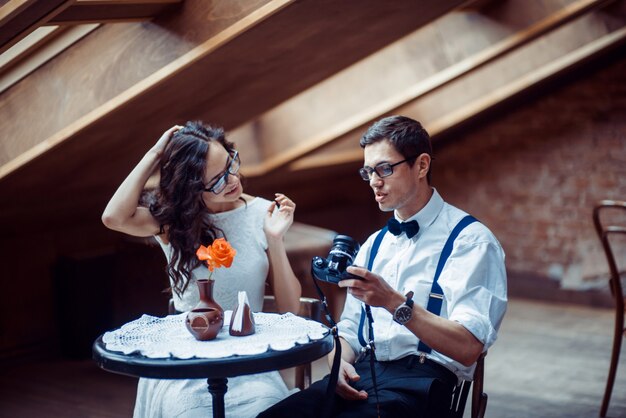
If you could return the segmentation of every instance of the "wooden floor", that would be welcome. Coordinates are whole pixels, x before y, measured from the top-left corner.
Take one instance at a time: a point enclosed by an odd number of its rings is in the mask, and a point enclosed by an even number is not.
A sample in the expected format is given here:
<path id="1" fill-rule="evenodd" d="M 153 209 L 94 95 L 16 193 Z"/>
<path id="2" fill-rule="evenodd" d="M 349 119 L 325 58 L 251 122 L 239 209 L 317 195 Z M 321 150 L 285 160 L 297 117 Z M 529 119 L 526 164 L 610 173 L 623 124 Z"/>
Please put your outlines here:
<path id="1" fill-rule="evenodd" d="M 486 361 L 485 389 L 489 396 L 486 418 L 574 418 L 597 417 L 607 375 L 613 326 L 613 313 L 609 310 L 512 299 L 496 345 L 490 351 Z M 0 417 L 128 417 L 132 415 L 135 392 L 136 379 L 117 375 L 100 370 L 90 361 L 58 361 L 4 367 L 0 372 Z M 608 416 L 612 418 L 626 417 L 626 347 L 624 347 Z M 314 379 L 322 377 L 328 370 L 323 359 L 314 364 Z"/>
<path id="2" fill-rule="evenodd" d="M 516 418 L 597 417 L 605 387 L 610 358 L 614 320 L 614 311 L 576 306 L 540 303 L 517 300 L 511 302 L 501 329 L 500 337 L 486 358 L 485 389 L 489 396 L 486 418 Z M 607 416 L 614 418 L 626 416 L 626 347 L 623 347 L 612 397 Z"/>

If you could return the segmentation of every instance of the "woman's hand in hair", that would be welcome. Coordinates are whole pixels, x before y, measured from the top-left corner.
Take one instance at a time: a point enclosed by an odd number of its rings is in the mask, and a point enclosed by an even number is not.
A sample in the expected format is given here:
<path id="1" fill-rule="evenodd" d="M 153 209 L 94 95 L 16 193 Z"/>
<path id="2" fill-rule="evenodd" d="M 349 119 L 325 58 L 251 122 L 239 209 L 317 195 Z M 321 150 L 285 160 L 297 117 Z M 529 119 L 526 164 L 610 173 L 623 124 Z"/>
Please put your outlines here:
<path id="1" fill-rule="evenodd" d="M 153 147 L 152 150 L 156 153 L 159 158 L 162 154 L 167 144 L 171 138 L 174 133 L 184 127 L 177 125 L 175 125 L 164 132 L 156 143 Z"/>
<path id="2" fill-rule="evenodd" d="M 264 230 L 268 239 L 282 239 L 293 222 L 295 209 L 296 205 L 293 201 L 283 194 L 277 193 L 275 199 L 268 209 L 264 224 Z"/>

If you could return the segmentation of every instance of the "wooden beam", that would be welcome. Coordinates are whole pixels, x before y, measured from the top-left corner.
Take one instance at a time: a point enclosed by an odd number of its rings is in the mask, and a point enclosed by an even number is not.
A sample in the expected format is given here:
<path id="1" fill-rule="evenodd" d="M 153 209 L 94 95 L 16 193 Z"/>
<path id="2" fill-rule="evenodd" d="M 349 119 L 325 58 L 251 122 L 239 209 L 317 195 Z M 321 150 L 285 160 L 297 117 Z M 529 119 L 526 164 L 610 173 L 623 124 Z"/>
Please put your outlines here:
<path id="1" fill-rule="evenodd" d="M 49 26 L 40 27 L 23 39 L 0 56 L 0 93 L 14 85 L 53 58 L 97 28 L 99 24 L 88 24 L 69 27 Z"/>
<path id="2" fill-rule="evenodd" d="M 0 55 L 0 70 L 11 65 L 12 62 L 22 60 L 33 52 L 42 43 L 55 36 L 55 33 L 58 33 L 60 27 L 54 26 L 45 26 L 37 29 L 24 38 L 24 39 Z"/>
<path id="3" fill-rule="evenodd" d="M 490 93 L 476 99 L 452 113 L 440 117 L 430 123 L 429 127 L 436 135 L 461 123 L 531 87 L 556 76 L 570 69 L 580 65 L 590 60 L 597 54 L 620 45 L 626 41 L 626 27 L 622 27 L 602 37 L 582 46 L 571 52 L 521 77 L 498 88 Z"/>
<path id="4" fill-rule="evenodd" d="M 591 41 L 582 43 L 576 48 L 558 57 L 545 56 L 543 63 L 517 77 L 500 79 L 495 73 L 507 72 L 503 68 L 519 65 L 519 60 L 514 58 L 509 60 L 508 64 L 492 69 L 488 68 L 480 75 L 481 79 L 495 81 L 491 89 L 480 94 L 474 94 L 473 98 L 457 108 L 447 109 L 440 108 L 434 115 L 425 115 L 423 109 L 433 106 L 418 99 L 390 111 L 390 113 L 404 114 L 422 121 L 435 141 L 438 135 L 515 96 L 547 80 L 555 77 L 592 59 L 596 56 L 626 43 L 626 21 L 625 25 Z M 288 169 L 294 171 L 318 169 L 329 165 L 355 163 L 363 159 L 362 151 L 358 146 L 358 140 L 368 125 L 363 125 L 341 137 L 330 147 L 319 152 L 295 161 L 289 165 Z M 445 93 L 446 97 L 440 97 L 435 101 L 442 102 L 449 101 L 451 97 L 460 97 L 459 92 L 478 82 L 474 80 L 459 80 L 456 87 Z M 571 38 L 580 33 L 584 22 L 577 26 L 573 24 L 561 36 Z M 528 46 L 543 51 L 549 44 L 545 38 L 540 44 Z"/>
<path id="5" fill-rule="evenodd" d="M 266 148 L 265 156 L 260 163 L 246 167 L 246 174 L 251 177 L 259 176 L 283 166 L 331 143 L 356 128 L 398 107 L 429 94 L 461 77 L 465 76 L 553 30 L 568 23 L 584 14 L 614 2 L 613 0 L 577 0 L 563 7 L 551 14 L 514 32 L 510 35 L 475 53 L 411 85 L 405 85 L 395 94 L 357 103 L 358 108 L 349 109 L 338 121 L 329 121 L 318 116 L 317 125 L 311 122 L 316 117 L 308 117 L 309 131 L 295 131 L 289 126 L 279 126 L 273 130 L 270 124 L 280 123 L 281 119 L 292 120 L 297 113 L 297 108 L 311 108 L 314 103 L 333 102 L 339 99 L 333 96 L 341 87 L 330 82 L 316 87 L 319 93 L 311 91 L 309 95 L 312 106 L 306 106 L 306 92 L 301 99 L 296 98 L 293 107 L 288 103 L 254 121 L 256 125 L 262 127 L 256 140 Z M 381 70 L 372 58 L 359 63 L 346 71 L 354 73 L 349 78 L 348 74 L 342 78 L 352 80 L 352 89 L 356 95 L 371 94 L 365 85 L 360 86 L 353 81 L 377 79 L 378 84 L 385 82 L 375 74 Z M 469 31 L 465 30 L 450 34 L 446 41 L 450 43 L 454 42 L 454 36 L 468 38 L 489 38 L 485 31 L 487 21 Z M 413 44 L 432 44 L 432 39 L 424 40 L 416 37 L 411 40 L 405 39 L 397 43 L 409 50 L 414 48 Z M 445 44 L 431 49 L 432 55 L 445 48 Z M 511 8 L 520 7 L 521 3 L 511 1 L 506 4 Z M 506 28 L 508 22 L 493 22 Z M 406 61 L 406 66 L 415 66 L 415 63 Z M 434 58 L 425 54 L 424 61 Z M 368 65 L 373 68 L 370 72 L 366 69 Z M 378 91 L 384 91 L 383 87 L 378 87 Z M 301 124 L 294 126 L 301 129 Z M 295 103 L 299 99 L 302 103 Z M 379 55 L 385 54 L 384 50 Z"/>
<path id="6" fill-rule="evenodd" d="M 181 4 L 183 0 L 77 0 L 75 3 L 51 19 L 48 23 L 56 25 L 70 25 L 86 23 L 105 23 L 138 21 L 148 20 L 168 11 L 174 6 Z"/>
<path id="7" fill-rule="evenodd" d="M 479 11 L 489 6 L 502 1 L 503 0 L 468 0 L 465 4 L 461 5 L 458 9 L 460 11 Z"/>
<path id="8" fill-rule="evenodd" d="M 0 7 L 0 54 L 1 54 L 40 26 L 46 23 L 56 15 L 71 5 L 75 0 L 10 0 Z"/>
<path id="9" fill-rule="evenodd" d="M 44 25 L 71 25 L 89 23 L 103 23 L 148 20 L 170 9 L 173 5 L 180 4 L 183 0 L 9 0 L 0 7 L 0 54 L 1 54 L 40 27 Z"/>

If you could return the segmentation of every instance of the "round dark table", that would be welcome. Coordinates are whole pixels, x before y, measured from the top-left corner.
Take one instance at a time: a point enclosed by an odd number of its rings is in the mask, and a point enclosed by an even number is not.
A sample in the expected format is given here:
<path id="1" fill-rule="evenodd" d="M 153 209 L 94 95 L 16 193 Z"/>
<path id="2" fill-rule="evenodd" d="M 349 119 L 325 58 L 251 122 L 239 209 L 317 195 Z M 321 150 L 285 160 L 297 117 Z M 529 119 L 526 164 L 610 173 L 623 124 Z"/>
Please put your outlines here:
<path id="1" fill-rule="evenodd" d="M 332 334 L 329 329 L 323 338 L 303 344 L 297 344 L 291 348 L 283 351 L 270 350 L 260 354 L 248 355 L 237 355 L 221 358 L 193 358 L 187 359 L 171 358 L 150 358 L 137 353 L 128 354 L 107 350 L 101 336 L 93 343 L 93 357 L 99 367 L 108 371 L 138 377 L 169 379 L 184 379 L 207 378 L 208 388 L 213 400 L 213 416 L 219 418 L 225 417 L 224 396 L 227 390 L 227 378 L 288 368 L 313 361 L 329 353 L 334 347 Z"/>

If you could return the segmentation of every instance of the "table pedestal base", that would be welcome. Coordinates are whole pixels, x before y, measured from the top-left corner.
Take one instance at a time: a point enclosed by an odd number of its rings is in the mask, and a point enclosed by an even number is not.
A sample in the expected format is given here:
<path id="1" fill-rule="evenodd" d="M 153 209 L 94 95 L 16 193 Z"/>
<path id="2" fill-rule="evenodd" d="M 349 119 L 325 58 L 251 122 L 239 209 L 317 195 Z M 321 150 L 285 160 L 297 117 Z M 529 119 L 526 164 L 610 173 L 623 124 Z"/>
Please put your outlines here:
<path id="1" fill-rule="evenodd" d="M 207 381 L 208 385 L 208 389 L 211 394 L 212 399 L 213 418 L 225 418 L 225 412 L 224 397 L 227 390 L 227 378 L 208 378 Z"/>

